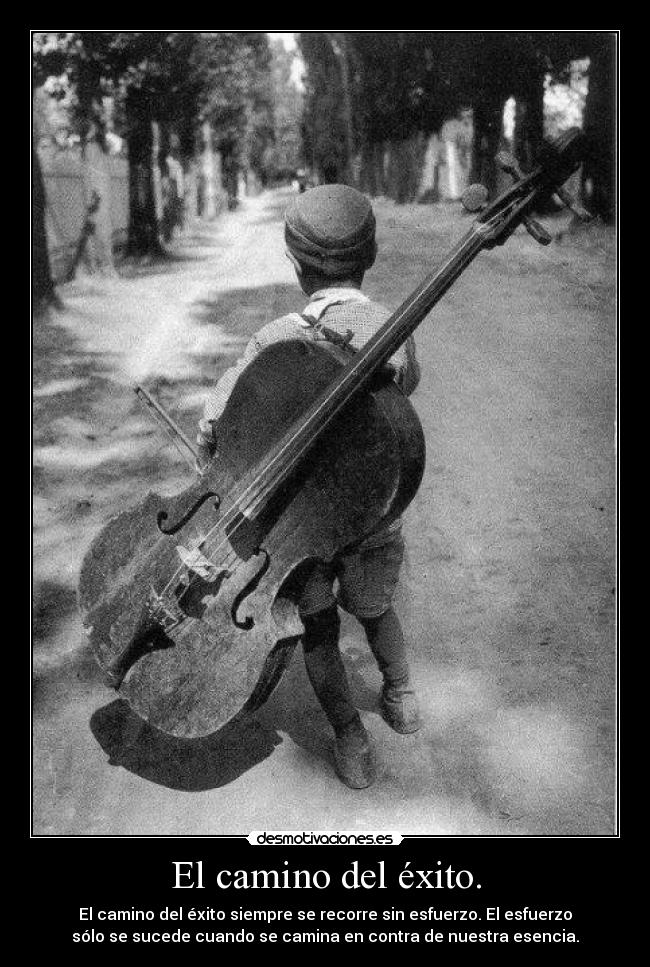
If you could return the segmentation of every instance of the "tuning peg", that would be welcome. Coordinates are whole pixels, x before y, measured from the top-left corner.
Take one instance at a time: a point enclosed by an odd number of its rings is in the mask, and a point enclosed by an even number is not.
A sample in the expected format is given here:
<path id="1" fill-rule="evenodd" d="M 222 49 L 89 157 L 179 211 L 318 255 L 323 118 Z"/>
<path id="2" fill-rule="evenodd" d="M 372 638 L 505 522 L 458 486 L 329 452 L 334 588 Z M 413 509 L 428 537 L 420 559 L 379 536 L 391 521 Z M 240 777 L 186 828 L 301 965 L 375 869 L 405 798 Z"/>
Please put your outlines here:
<path id="1" fill-rule="evenodd" d="M 593 219 L 593 215 L 584 208 L 574 199 L 570 195 L 563 187 L 558 187 L 554 193 L 554 196 L 559 203 L 569 208 L 582 221 L 589 221 Z M 502 151 L 497 154 L 496 159 L 497 163 L 503 171 L 509 174 L 517 180 L 521 180 L 524 176 L 516 160 L 513 155 L 506 151 Z M 542 244 L 549 244 L 546 241 Z M 546 235 L 545 230 L 542 230 Z"/>
<path id="2" fill-rule="evenodd" d="M 581 221 L 586 222 L 591 221 L 594 217 L 591 213 L 570 196 L 568 192 L 562 187 L 558 187 L 553 195 L 559 202 L 571 210 Z"/>
<path id="3" fill-rule="evenodd" d="M 512 175 L 512 177 L 518 180 L 522 179 L 524 175 L 513 155 L 506 151 L 500 151 L 496 156 L 496 161 L 499 166 L 505 172 Z"/>
<path id="4" fill-rule="evenodd" d="M 529 233 L 539 244 L 548 245 L 552 240 L 551 236 L 541 224 L 529 216 L 525 216 L 523 219 L 523 223 L 526 229 Z"/>
<path id="5" fill-rule="evenodd" d="M 486 187 L 478 183 L 470 185 L 466 188 L 461 197 L 461 202 L 466 211 L 471 212 L 481 211 L 487 206 L 488 192 Z"/>

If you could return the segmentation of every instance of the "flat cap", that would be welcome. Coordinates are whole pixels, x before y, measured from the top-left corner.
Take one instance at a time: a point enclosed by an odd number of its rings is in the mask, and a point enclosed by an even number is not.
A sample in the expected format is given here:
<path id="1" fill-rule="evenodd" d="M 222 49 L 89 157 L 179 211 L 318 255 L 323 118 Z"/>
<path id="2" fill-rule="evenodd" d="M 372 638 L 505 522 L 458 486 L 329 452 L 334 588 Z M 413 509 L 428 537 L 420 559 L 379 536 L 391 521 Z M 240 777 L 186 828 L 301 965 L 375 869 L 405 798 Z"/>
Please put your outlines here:
<path id="1" fill-rule="evenodd" d="M 376 255 L 375 232 L 376 223 L 370 202 L 362 193 L 348 186 L 339 184 L 329 184 L 313 188 L 298 196 L 291 204 L 285 213 L 285 240 L 290 253 L 299 261 L 318 270 L 328 276 L 343 278 L 351 272 L 368 269 L 373 263 Z"/>

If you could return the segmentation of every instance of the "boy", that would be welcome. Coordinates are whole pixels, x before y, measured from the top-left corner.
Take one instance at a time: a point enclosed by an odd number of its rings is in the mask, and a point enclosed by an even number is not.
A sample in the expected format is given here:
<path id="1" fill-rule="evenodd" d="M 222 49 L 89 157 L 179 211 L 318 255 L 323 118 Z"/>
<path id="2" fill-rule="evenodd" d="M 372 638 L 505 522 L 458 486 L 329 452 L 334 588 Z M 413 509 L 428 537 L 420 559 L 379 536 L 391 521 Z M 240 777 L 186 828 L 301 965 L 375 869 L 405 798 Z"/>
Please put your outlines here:
<path id="1" fill-rule="evenodd" d="M 299 600 L 299 613 L 304 625 L 303 650 L 308 677 L 335 734 L 334 758 L 337 774 L 351 789 L 367 788 L 375 779 L 375 762 L 371 740 L 354 705 L 339 648 L 339 604 L 360 621 L 384 679 L 380 703 L 382 714 L 391 728 L 404 735 L 419 730 L 420 722 L 416 698 L 411 688 L 402 629 L 391 603 L 404 553 L 400 520 L 394 522 L 359 545 L 354 553 L 340 554 L 331 565 L 316 564 L 306 580 Z M 352 331 L 351 347 L 359 349 L 388 318 L 388 310 L 372 302 L 360 291 L 365 272 L 376 258 L 375 219 L 369 202 L 360 192 L 343 185 L 323 185 L 301 194 L 290 206 L 285 216 L 285 237 L 288 254 L 302 289 L 310 300 L 303 313 L 286 315 L 263 327 L 250 341 L 241 360 L 224 374 L 206 404 L 204 418 L 199 425 L 199 469 L 203 470 L 218 449 L 218 419 L 243 368 L 268 344 L 289 339 L 320 339 Z M 415 389 L 420 377 L 412 338 L 391 360 L 395 380 L 407 396 Z M 338 580 L 338 598 L 334 596 L 333 585 Z"/>

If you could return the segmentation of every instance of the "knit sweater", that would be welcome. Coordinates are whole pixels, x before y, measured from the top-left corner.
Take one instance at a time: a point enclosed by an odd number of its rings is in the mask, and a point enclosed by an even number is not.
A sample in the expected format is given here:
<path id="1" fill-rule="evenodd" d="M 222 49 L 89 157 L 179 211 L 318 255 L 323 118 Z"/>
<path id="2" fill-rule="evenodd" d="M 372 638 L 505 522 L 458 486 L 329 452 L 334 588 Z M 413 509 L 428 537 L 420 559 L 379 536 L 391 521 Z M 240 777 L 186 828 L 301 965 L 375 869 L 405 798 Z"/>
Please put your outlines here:
<path id="1" fill-rule="evenodd" d="M 358 350 L 379 330 L 390 314 L 384 307 L 370 300 L 355 288 L 327 288 L 314 293 L 302 315 L 294 313 L 283 316 L 266 325 L 253 336 L 239 361 L 225 372 L 206 400 L 203 419 L 199 424 L 200 429 L 198 442 L 204 446 L 218 443 L 214 437 L 214 424 L 221 415 L 240 374 L 262 349 L 277 342 L 294 339 L 326 339 L 318 327 L 319 323 L 344 336 L 352 330 L 351 347 Z M 395 380 L 405 394 L 410 395 L 417 386 L 420 376 L 413 337 L 409 337 L 407 341 L 390 360 L 395 369 Z"/>

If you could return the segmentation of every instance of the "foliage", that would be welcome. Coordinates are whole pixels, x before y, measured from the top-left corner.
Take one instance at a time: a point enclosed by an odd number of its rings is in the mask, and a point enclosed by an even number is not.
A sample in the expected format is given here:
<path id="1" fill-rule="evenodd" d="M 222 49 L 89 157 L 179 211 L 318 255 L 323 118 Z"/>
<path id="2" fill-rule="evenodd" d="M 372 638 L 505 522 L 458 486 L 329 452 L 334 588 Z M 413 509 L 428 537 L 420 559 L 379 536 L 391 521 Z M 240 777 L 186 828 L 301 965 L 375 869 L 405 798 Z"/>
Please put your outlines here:
<path id="1" fill-rule="evenodd" d="M 295 54 L 285 48 L 281 41 L 275 41 L 271 46 L 271 74 L 273 109 L 273 140 L 267 147 L 264 159 L 264 168 L 269 178 L 274 179 L 292 177 L 302 165 L 302 116 L 303 98 L 292 77 Z"/>
<path id="2" fill-rule="evenodd" d="M 234 163 L 259 171 L 266 146 L 273 136 L 271 79 L 270 74 L 270 52 L 265 34 L 257 32 L 220 32 L 194 35 L 194 47 L 190 61 L 191 74 L 196 84 L 195 106 L 199 120 L 209 120 L 215 133 L 215 145 Z"/>
<path id="3" fill-rule="evenodd" d="M 386 142 L 402 142 L 414 135 L 440 131 L 444 123 L 470 108 L 473 116 L 472 178 L 484 180 L 492 192 L 498 187 L 494 160 L 502 134 L 503 105 L 512 96 L 516 103 L 513 149 L 524 169 L 536 162 L 544 133 L 544 90 L 548 80 L 567 83 L 575 61 L 589 58 L 589 93 L 585 119 L 595 151 L 611 155 L 615 129 L 607 118 L 613 116 L 613 35 L 599 31 L 383 31 L 361 31 L 344 34 L 350 67 L 348 87 L 331 42 L 333 35 L 318 31 L 300 34 L 300 46 L 307 70 L 304 126 L 306 158 L 321 175 L 328 163 L 342 176 L 351 171 L 351 144 L 360 156 L 376 156 Z M 346 118 L 346 94 L 352 99 L 353 118 Z M 557 127 L 557 118 L 548 120 L 549 132 Z M 603 169 L 601 165 L 593 176 L 600 180 Z"/>
<path id="4" fill-rule="evenodd" d="M 346 133 L 341 108 L 343 97 L 341 74 L 335 52 L 327 35 L 319 31 L 299 34 L 300 52 L 307 68 L 303 130 L 304 150 L 308 164 L 326 180 L 341 180 L 341 176 L 347 165 L 346 148 Z"/>
<path id="5" fill-rule="evenodd" d="M 43 33 L 34 35 L 34 84 L 46 84 L 51 93 L 66 105 L 72 127 L 84 147 L 91 139 L 106 148 L 108 132 L 113 125 L 127 141 L 129 160 L 129 253 L 138 254 L 159 253 L 160 163 L 173 152 L 189 163 L 199 149 L 202 122 L 210 122 L 214 147 L 219 147 L 223 156 L 223 171 L 232 194 L 239 168 L 250 169 L 261 175 L 266 148 L 273 137 L 270 53 L 265 33 L 253 32 L 137 31 L 84 31 L 73 33 Z"/>
<path id="6" fill-rule="evenodd" d="M 545 133 L 547 137 L 554 138 L 570 127 L 580 126 L 583 117 L 588 88 L 588 76 L 589 60 L 585 59 L 572 61 L 566 69 L 556 75 L 547 75 L 544 85 L 545 91 Z"/>
<path id="7" fill-rule="evenodd" d="M 35 85 L 48 81 L 49 90 L 57 97 L 69 101 L 74 126 L 83 138 L 91 128 L 102 133 L 106 126 L 106 98 L 111 97 L 115 104 L 115 123 L 121 133 L 129 134 L 125 106 L 129 95 L 135 96 L 144 121 L 154 120 L 178 135 L 184 153 L 192 155 L 198 126 L 205 119 L 212 121 L 216 143 L 248 163 L 259 164 L 267 142 L 272 136 L 272 115 L 270 73 L 270 54 L 265 34 L 254 32 L 83 31 L 76 33 L 43 33 L 34 35 L 33 55 Z"/>

